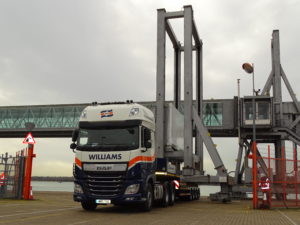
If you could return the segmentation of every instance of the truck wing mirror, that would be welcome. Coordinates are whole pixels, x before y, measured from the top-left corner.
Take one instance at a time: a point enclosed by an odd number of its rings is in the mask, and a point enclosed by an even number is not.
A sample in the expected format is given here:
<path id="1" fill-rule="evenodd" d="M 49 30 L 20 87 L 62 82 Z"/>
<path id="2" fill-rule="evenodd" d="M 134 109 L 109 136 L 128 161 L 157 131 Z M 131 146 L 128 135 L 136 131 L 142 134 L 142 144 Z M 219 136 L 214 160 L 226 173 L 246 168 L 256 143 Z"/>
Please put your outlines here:
<path id="1" fill-rule="evenodd" d="M 72 142 L 76 142 L 78 137 L 79 131 L 79 129 L 74 129 L 72 135 Z"/>
<path id="2" fill-rule="evenodd" d="M 73 151 L 77 146 L 75 143 L 71 143 L 70 146 L 70 147 Z"/>
<path id="3" fill-rule="evenodd" d="M 145 142 L 145 146 L 147 149 L 152 147 L 152 145 L 151 140 L 147 140 L 149 141 Z"/>

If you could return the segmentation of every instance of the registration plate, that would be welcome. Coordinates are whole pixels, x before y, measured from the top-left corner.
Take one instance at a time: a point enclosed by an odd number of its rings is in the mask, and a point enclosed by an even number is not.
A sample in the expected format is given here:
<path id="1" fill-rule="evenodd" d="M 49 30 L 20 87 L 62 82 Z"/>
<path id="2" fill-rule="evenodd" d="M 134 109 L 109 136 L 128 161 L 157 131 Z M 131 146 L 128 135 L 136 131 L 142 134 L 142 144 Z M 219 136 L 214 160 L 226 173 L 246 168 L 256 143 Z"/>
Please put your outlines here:
<path id="1" fill-rule="evenodd" d="M 111 200 L 97 199 L 96 202 L 98 204 L 111 204 Z"/>
<path id="2" fill-rule="evenodd" d="M 127 164 L 84 164 L 83 167 L 84 170 L 87 171 L 119 171 L 126 171 L 127 167 Z"/>

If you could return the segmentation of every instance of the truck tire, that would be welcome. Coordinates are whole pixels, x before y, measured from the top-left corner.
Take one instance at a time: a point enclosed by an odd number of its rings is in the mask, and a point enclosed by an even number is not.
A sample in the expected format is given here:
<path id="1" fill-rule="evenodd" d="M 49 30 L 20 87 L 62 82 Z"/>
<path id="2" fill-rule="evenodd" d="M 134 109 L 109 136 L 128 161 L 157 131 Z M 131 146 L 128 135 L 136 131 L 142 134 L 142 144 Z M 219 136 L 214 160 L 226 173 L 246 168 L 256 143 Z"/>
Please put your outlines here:
<path id="1" fill-rule="evenodd" d="M 82 203 L 81 201 L 82 208 L 85 210 L 90 211 L 94 211 L 96 209 L 97 205 L 97 204 L 92 201 L 83 201 Z"/>
<path id="2" fill-rule="evenodd" d="M 192 188 L 191 186 L 190 191 L 189 201 L 193 201 L 195 198 L 195 192 L 193 186 Z"/>
<path id="3" fill-rule="evenodd" d="M 196 193 L 196 200 L 199 200 L 200 198 L 200 189 L 198 187 L 196 190 L 197 195 Z"/>
<path id="4" fill-rule="evenodd" d="M 194 199 L 192 200 L 198 200 L 199 198 L 199 190 L 196 186 L 195 188 L 193 188 Z"/>
<path id="5" fill-rule="evenodd" d="M 197 200 L 197 194 L 198 196 L 197 192 L 197 188 L 194 188 L 193 193 L 194 191 L 194 199 L 192 200 Z"/>
<path id="6" fill-rule="evenodd" d="M 153 188 L 151 184 L 148 184 L 146 188 L 146 200 L 142 205 L 141 209 L 143 210 L 141 211 L 147 211 L 145 212 L 151 211 L 153 204 L 154 197 L 153 194 Z"/>
<path id="7" fill-rule="evenodd" d="M 170 192 L 169 201 L 169 205 L 172 206 L 175 204 L 175 197 L 176 199 L 175 192 L 175 188 L 173 184 L 171 183 L 170 182 L 169 189 L 169 194 Z"/>
<path id="8" fill-rule="evenodd" d="M 161 206 L 164 207 L 168 207 L 170 198 L 170 189 L 169 184 L 167 181 L 163 183 L 163 192 L 164 190 L 163 197 L 161 202 Z"/>

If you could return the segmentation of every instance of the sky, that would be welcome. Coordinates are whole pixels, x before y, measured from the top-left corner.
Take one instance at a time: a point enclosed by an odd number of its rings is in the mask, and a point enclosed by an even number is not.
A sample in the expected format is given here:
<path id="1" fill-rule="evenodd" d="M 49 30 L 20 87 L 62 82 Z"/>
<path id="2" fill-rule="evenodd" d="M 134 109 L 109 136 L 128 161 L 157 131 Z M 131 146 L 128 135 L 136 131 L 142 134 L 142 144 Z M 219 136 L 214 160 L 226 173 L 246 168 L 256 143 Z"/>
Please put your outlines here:
<path id="1" fill-rule="evenodd" d="M 58 1 L 48 0 L 0 0 L 0 106 L 48 104 L 63 104 L 130 100 L 139 101 L 154 101 L 156 84 L 156 30 L 157 8 L 164 8 L 168 11 L 181 11 L 184 5 L 192 5 L 199 34 L 204 44 L 203 62 L 204 86 L 204 99 L 232 98 L 237 95 L 237 79 L 241 79 L 241 96 L 252 94 L 251 77 L 240 68 L 244 62 L 254 63 L 256 89 L 262 89 L 271 70 L 271 37 L 273 29 L 280 29 L 281 63 L 297 97 L 300 96 L 300 89 L 295 89 L 300 82 L 297 68 L 300 57 L 300 2 L 296 0 L 254 0 L 249 2 L 234 0 L 198 0 L 194 1 L 174 0 L 147 1 L 129 0 L 62 0 Z M 54 138 L 45 139 L 37 138 L 35 149 L 37 156 L 34 162 L 33 175 L 71 176 L 74 156 L 69 147 L 71 140 Z M 233 170 L 238 147 L 236 139 L 214 139 L 228 170 Z M 23 139 L 0 139 L 0 153 L 8 152 L 13 153 L 25 147 L 22 143 Z M 167 69 L 167 98 L 172 99 L 172 56 L 170 43 L 168 40 Z M 181 42 L 183 42 L 182 33 L 183 27 L 182 20 L 170 21 Z M 212 171 L 212 165 L 207 154 L 205 160 L 207 171 Z M 283 90 L 283 100 L 290 100 L 286 90 Z"/>

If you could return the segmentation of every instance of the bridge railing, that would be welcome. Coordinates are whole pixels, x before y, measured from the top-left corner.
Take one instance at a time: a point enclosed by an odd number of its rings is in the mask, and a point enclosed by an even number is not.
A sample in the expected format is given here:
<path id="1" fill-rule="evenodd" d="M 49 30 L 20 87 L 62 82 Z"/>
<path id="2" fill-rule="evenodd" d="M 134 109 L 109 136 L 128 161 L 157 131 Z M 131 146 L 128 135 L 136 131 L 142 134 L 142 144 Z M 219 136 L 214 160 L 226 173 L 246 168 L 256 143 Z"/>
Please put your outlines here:
<path id="1" fill-rule="evenodd" d="M 86 105 L 54 105 L 50 106 L 43 106 L 5 107 L 0 107 L 0 129 L 21 129 L 26 127 L 25 124 L 29 122 L 34 123 L 36 128 L 73 128 L 77 126 L 80 115 L 83 109 Z"/>

